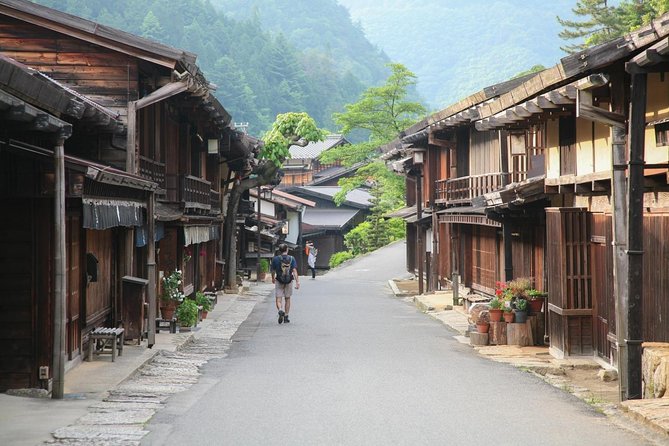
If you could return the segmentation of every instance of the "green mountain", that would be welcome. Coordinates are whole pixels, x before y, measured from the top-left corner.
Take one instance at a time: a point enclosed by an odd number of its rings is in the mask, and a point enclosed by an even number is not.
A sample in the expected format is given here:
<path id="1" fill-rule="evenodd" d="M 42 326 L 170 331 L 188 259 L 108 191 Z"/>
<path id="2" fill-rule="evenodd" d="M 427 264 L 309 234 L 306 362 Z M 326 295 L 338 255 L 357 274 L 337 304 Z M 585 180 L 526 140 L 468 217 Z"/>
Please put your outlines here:
<path id="1" fill-rule="evenodd" d="M 337 130 L 331 119 L 332 112 L 343 110 L 345 104 L 355 102 L 362 91 L 374 82 L 385 78 L 387 58 L 366 41 L 361 31 L 352 25 L 344 8 L 338 7 L 334 0 L 322 0 L 323 7 L 332 7 L 331 13 L 301 30 L 302 34 L 320 34 L 325 22 L 333 30 L 347 30 L 351 37 L 350 42 L 343 31 L 338 33 L 336 42 L 328 46 L 326 37 L 322 36 L 323 46 L 301 46 L 303 41 L 289 39 L 285 33 L 274 32 L 262 22 L 259 14 L 240 14 L 228 16 L 221 11 L 220 0 L 216 7 L 208 0 L 114 0 L 37 0 L 38 3 L 198 54 L 198 64 L 210 81 L 218 85 L 216 95 L 237 122 L 248 122 L 251 133 L 258 135 L 268 129 L 277 114 L 292 111 L 307 111 L 322 127 Z M 360 59 L 348 58 L 340 48 L 348 48 Z M 283 2 L 292 7 L 300 2 Z M 310 3 L 303 1 L 302 10 Z"/>
<path id="2" fill-rule="evenodd" d="M 383 82 L 390 73 L 386 66 L 391 60 L 381 51 L 369 42 L 360 27 L 354 25 L 346 8 L 338 4 L 336 0 L 209 0 L 214 5 L 229 17 L 239 20 L 257 19 L 262 25 L 263 29 L 284 35 L 288 41 L 303 52 L 307 56 L 316 58 L 310 65 L 317 65 L 319 59 L 325 56 L 333 61 L 335 70 L 340 74 L 352 73 L 367 85 L 375 85 Z"/>
<path id="3" fill-rule="evenodd" d="M 555 17 L 570 18 L 577 0 L 556 0 L 548 1 L 526 0 L 337 0 L 348 8 L 352 17 L 364 30 L 368 39 L 383 50 L 393 60 L 403 64 L 418 76 L 418 92 L 432 107 L 440 109 L 487 86 L 506 80 L 535 65 L 554 66 L 564 55 L 559 47 L 566 43 L 557 36 L 560 28 Z"/>

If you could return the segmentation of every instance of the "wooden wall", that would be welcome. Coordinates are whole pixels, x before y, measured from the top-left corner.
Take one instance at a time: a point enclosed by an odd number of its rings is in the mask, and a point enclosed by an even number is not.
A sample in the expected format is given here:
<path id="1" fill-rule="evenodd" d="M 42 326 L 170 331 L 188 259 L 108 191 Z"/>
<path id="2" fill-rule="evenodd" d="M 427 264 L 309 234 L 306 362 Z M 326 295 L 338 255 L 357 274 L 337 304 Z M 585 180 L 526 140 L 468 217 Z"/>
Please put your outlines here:
<path id="1" fill-rule="evenodd" d="M 138 99 L 138 65 L 136 59 L 44 28 L 4 16 L 0 20 L 0 50 L 5 55 L 37 69 L 57 80 L 67 84 L 80 93 L 85 95 L 105 106 L 111 108 L 125 116 L 127 112 L 127 101 Z"/>
<path id="2" fill-rule="evenodd" d="M 476 290 L 493 295 L 496 281 L 500 278 L 499 269 L 499 241 L 497 235 L 497 228 L 484 226 L 471 225 L 471 236 L 469 246 L 471 246 L 471 251 L 465 251 L 465 258 L 470 258 L 470 273 L 471 283 L 465 283 Z"/>
<path id="3" fill-rule="evenodd" d="M 615 320 L 615 303 L 613 275 L 612 219 L 610 214 L 598 213 L 590 213 L 591 229 L 590 243 L 591 261 L 592 289 L 594 311 L 593 329 L 595 338 L 595 350 L 598 356 L 606 360 L 611 364 L 616 363 L 615 350 L 615 335 L 616 331 Z"/>
<path id="4" fill-rule="evenodd" d="M 469 175 L 476 175 L 492 173 L 501 171 L 500 158 L 500 147 L 499 132 L 494 130 L 480 132 L 472 129 L 470 137 L 469 164 Z"/>
<path id="5" fill-rule="evenodd" d="M 108 321 L 112 311 L 112 305 L 117 294 L 116 253 L 114 241 L 114 229 L 106 230 L 86 230 L 86 252 L 94 255 L 98 260 L 98 274 L 97 281 L 88 283 L 86 290 L 86 325 L 90 328 L 108 323 L 114 323 L 115 321 Z"/>
<path id="6" fill-rule="evenodd" d="M 4 209 L 11 209 L 0 221 L 0 290 L 0 322 L 3 328 L 0 332 L 0 392 L 11 388 L 34 387 L 36 383 L 35 373 L 37 367 L 36 358 L 39 339 L 33 328 L 36 316 L 35 299 L 36 288 L 35 273 L 36 249 L 32 223 L 33 212 L 30 200 L 20 200 L 2 199 L 0 203 Z"/>
<path id="7" fill-rule="evenodd" d="M 643 339 L 647 341 L 669 342 L 669 288 L 669 214 L 645 214 L 643 227 L 644 231 L 643 280 L 644 285 L 643 294 Z"/>

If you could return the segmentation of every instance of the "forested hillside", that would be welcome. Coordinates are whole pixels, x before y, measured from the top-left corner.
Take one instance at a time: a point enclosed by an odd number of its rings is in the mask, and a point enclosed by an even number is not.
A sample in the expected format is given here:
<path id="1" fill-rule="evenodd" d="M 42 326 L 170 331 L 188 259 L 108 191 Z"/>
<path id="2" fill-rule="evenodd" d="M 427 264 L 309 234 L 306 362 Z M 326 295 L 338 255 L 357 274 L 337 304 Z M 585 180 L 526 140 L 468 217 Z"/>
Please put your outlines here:
<path id="1" fill-rule="evenodd" d="M 576 0 L 529 1 L 519 0 L 338 0 L 340 4 L 349 8 L 352 18 L 360 22 L 369 40 L 384 50 L 392 60 L 403 63 L 418 76 L 418 92 L 433 107 L 439 109 L 487 86 L 507 79 L 537 64 L 553 66 L 565 55 L 559 48 L 566 43 L 557 36 L 561 28 L 555 17 L 572 17 L 571 9 L 576 5 Z"/>
<path id="2" fill-rule="evenodd" d="M 315 118 L 320 126 L 335 130 L 331 117 L 332 112 L 343 110 L 344 104 L 356 101 L 360 93 L 374 80 L 382 79 L 388 71 L 385 66 L 386 58 L 367 44 L 373 51 L 366 53 L 369 59 L 365 73 L 351 62 L 340 63 L 345 58 L 338 53 L 313 49 L 301 51 L 282 34 L 269 32 L 255 14 L 237 20 L 227 16 L 207 0 L 114 0 L 37 0 L 38 3 L 198 54 L 198 63 L 210 81 L 218 85 L 216 95 L 237 122 L 249 122 L 251 132 L 258 135 L 268 128 L 277 114 L 292 111 L 305 111 Z M 357 40 L 348 44 L 342 35 L 337 46 L 356 48 L 364 43 L 359 42 L 362 35 L 358 30 Z M 327 22 L 330 16 L 323 14 L 313 26 Z M 303 33 L 318 33 L 318 29 L 302 28 Z M 346 21 L 333 25 L 333 29 L 344 27 Z M 324 1 L 324 5 L 335 1 Z"/>
<path id="3" fill-rule="evenodd" d="M 264 29 L 285 35 L 288 41 L 302 50 L 305 55 L 315 57 L 309 64 L 315 67 L 325 55 L 332 60 L 335 69 L 340 73 L 351 72 L 368 85 L 381 83 L 388 75 L 389 71 L 385 66 L 389 61 L 388 57 L 368 41 L 361 28 L 354 25 L 346 8 L 337 3 L 337 0 L 209 0 L 213 4 L 228 16 L 240 20 L 255 18 L 261 22 Z"/>

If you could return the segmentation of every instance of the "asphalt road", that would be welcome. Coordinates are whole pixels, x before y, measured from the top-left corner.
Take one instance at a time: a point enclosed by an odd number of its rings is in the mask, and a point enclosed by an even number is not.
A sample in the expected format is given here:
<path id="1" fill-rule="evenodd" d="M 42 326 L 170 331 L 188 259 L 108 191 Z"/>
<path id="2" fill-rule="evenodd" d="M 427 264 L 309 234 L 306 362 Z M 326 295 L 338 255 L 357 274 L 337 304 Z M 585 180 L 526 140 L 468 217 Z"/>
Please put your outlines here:
<path id="1" fill-rule="evenodd" d="M 257 306 L 236 334 L 228 357 L 207 363 L 200 381 L 188 391 L 174 396 L 146 427 L 152 432 L 141 444 L 150 445 L 464 445 L 468 444 L 515 445 L 644 445 L 642 439 L 609 423 L 608 419 L 574 397 L 521 370 L 481 358 L 470 347 L 456 342 L 453 331 L 392 295 L 386 280 L 406 275 L 404 264 L 405 245 L 400 242 L 313 280 L 302 276 L 302 288 L 294 293 L 290 324 L 278 325 L 272 297 Z"/>

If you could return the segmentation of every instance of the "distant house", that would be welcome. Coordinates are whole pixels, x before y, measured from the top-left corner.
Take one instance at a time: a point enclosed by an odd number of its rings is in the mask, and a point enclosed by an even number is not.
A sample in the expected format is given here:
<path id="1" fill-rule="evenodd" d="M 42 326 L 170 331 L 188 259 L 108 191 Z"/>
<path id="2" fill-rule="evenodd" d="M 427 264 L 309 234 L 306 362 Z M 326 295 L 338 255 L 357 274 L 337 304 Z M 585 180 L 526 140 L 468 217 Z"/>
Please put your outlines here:
<path id="1" fill-rule="evenodd" d="M 366 190 L 358 189 L 349 192 L 344 202 L 338 207 L 334 201 L 334 196 L 342 189 L 337 186 L 302 186 L 290 188 L 290 193 L 294 195 L 312 200 L 316 203 L 315 207 L 306 208 L 302 220 L 302 241 L 311 240 L 319 251 L 316 265 L 318 269 L 329 269 L 329 260 L 334 253 L 346 250 L 344 243 L 344 235 L 350 230 L 365 220 L 372 206 L 371 201 L 372 196 Z M 298 257 L 300 272 L 306 271 L 306 257 L 302 251 Z"/>
<path id="2" fill-rule="evenodd" d="M 279 243 L 287 244 L 292 255 L 298 256 L 302 240 L 301 229 L 303 215 L 307 209 L 314 207 L 316 203 L 310 200 L 264 186 L 260 191 L 260 201 L 256 189 L 248 190 L 254 211 L 245 221 L 244 230 L 240 239 L 241 251 L 244 255 L 242 269 L 252 270 L 256 268 L 258 258 L 272 258 Z M 260 203 L 260 214 L 258 217 L 258 200 Z M 258 229 L 260 229 L 260 243 L 258 243 Z"/>
<path id="3" fill-rule="evenodd" d="M 343 170 L 347 171 L 351 168 L 342 167 L 339 162 L 332 164 L 321 164 L 317 158 L 325 151 L 343 145 L 350 144 L 348 140 L 341 135 L 335 134 L 330 134 L 322 141 L 312 142 L 303 147 L 295 145 L 290 147 L 290 151 L 291 157 L 284 163 L 283 167 L 285 175 L 282 181 L 282 187 L 295 186 L 303 186 L 312 184 L 324 178 L 328 178 L 337 172 Z M 338 177 L 335 178 L 335 185 Z"/>

